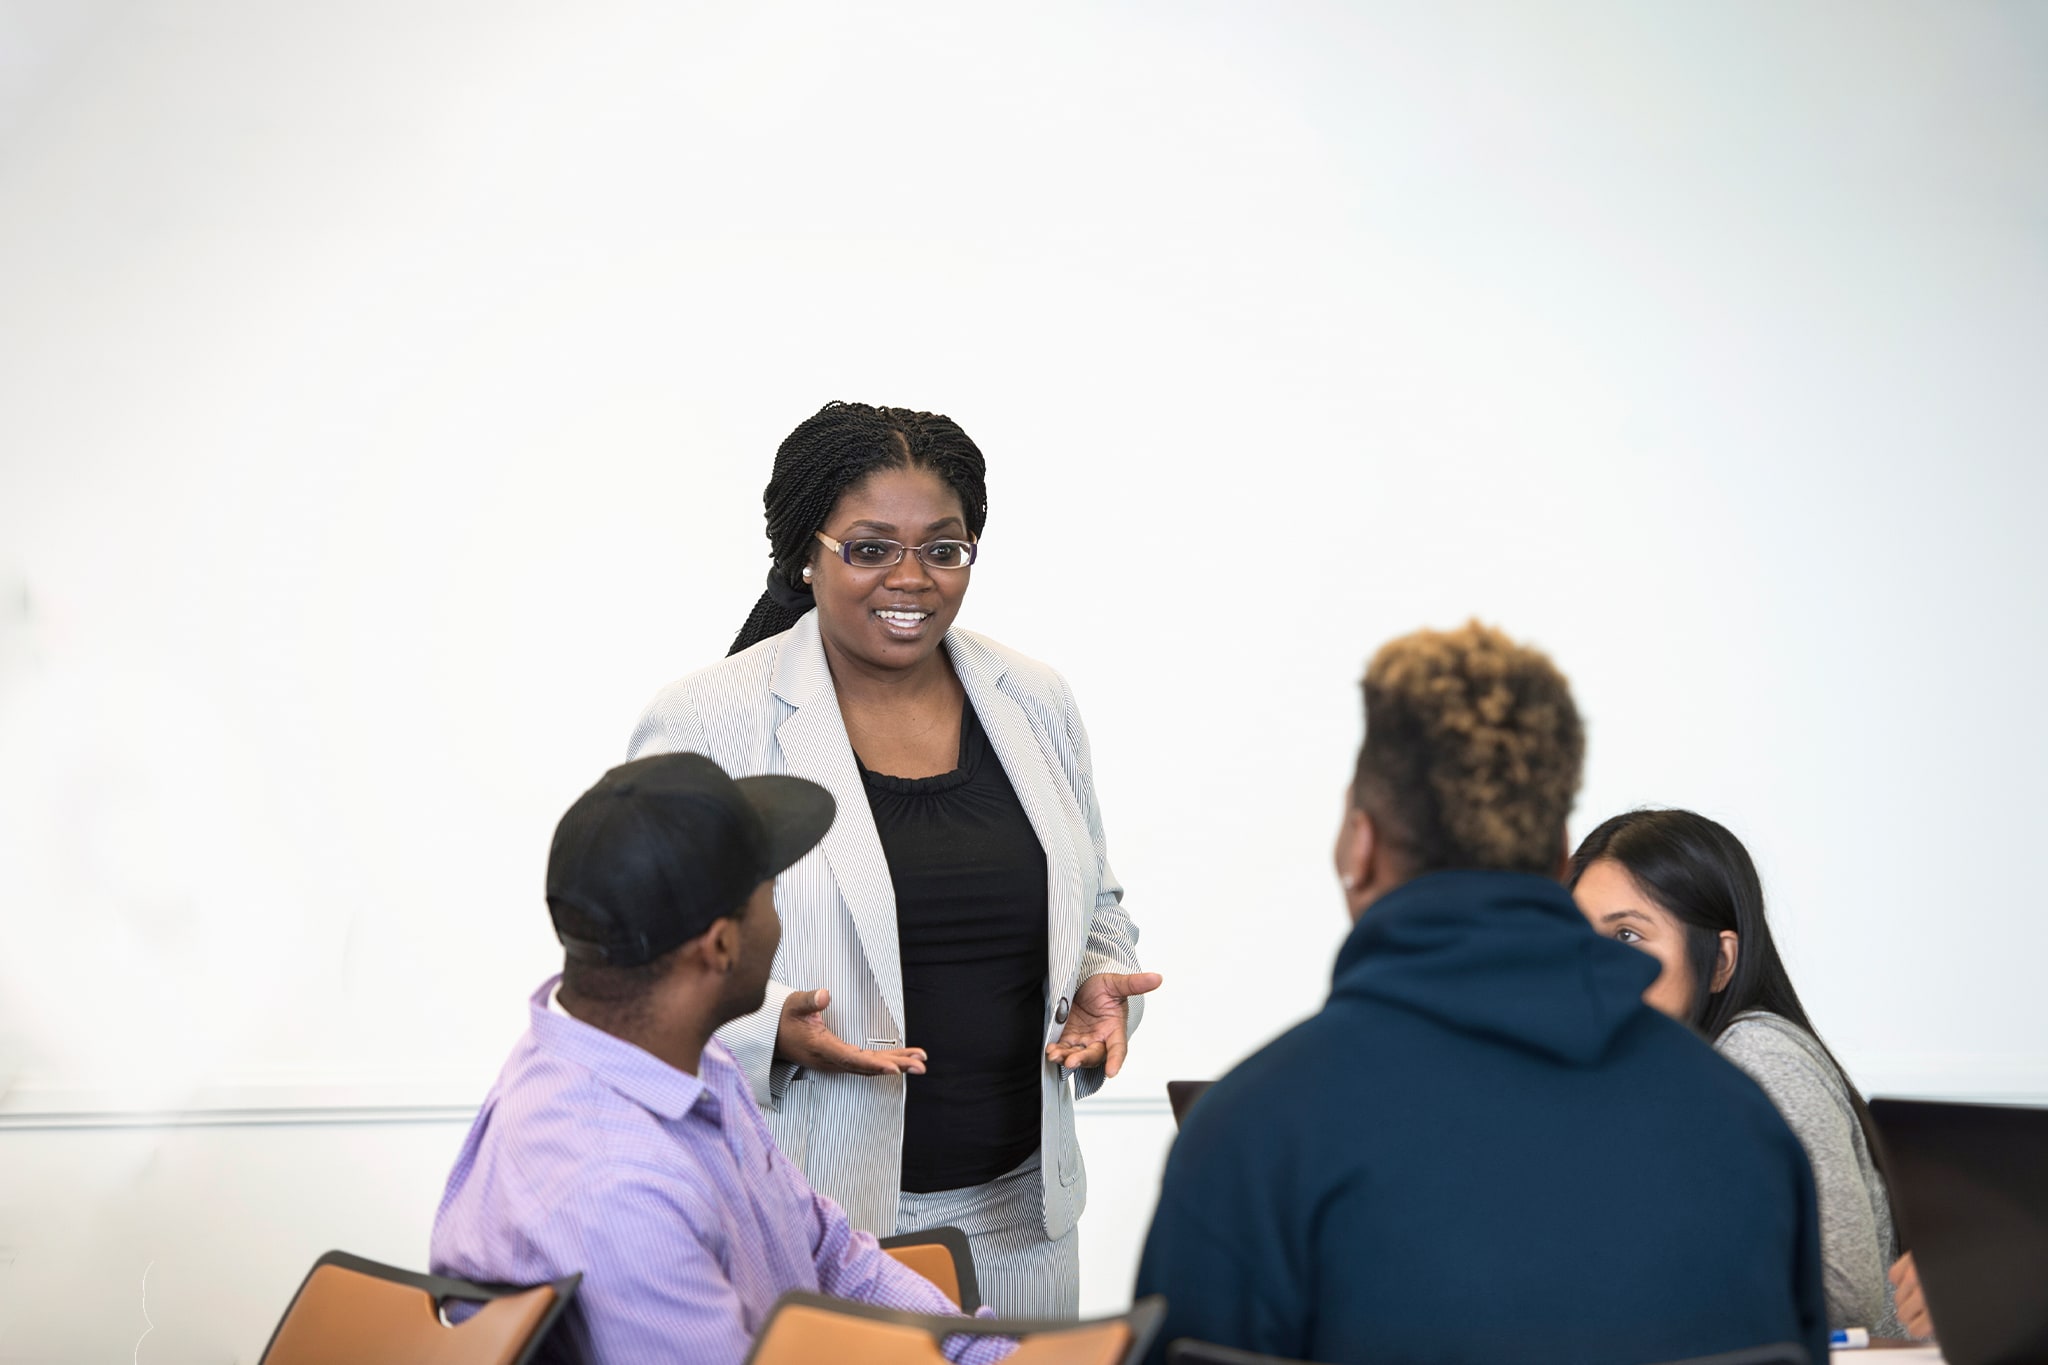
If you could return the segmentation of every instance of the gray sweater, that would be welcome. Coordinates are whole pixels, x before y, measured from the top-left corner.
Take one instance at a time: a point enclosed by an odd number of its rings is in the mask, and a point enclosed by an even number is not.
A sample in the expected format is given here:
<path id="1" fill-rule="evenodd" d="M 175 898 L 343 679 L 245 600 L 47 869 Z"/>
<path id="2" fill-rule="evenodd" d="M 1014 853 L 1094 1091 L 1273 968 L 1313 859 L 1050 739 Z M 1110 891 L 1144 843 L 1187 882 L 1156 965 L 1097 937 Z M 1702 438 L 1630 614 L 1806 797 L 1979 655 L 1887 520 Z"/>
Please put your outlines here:
<path id="1" fill-rule="evenodd" d="M 1886 1188 L 1874 1165 L 1844 1081 L 1812 1035 L 1779 1015 L 1751 1010 L 1737 1017 L 1716 1040 L 1716 1047 L 1758 1083 L 1774 1103 L 1806 1151 L 1817 1189 L 1829 1328 L 1866 1327 L 1873 1336 L 1903 1337 L 1886 1272 L 1897 1252 Z"/>

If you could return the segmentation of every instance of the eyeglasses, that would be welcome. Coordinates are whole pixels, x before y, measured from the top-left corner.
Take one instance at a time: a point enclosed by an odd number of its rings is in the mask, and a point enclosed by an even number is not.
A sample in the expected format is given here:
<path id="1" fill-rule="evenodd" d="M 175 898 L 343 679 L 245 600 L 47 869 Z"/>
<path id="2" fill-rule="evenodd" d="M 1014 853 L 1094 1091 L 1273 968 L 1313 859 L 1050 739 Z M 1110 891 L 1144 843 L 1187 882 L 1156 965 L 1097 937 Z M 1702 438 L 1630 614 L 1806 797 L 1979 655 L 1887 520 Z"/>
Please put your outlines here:
<path id="1" fill-rule="evenodd" d="M 891 567 L 900 563 L 907 552 L 915 555 L 926 568 L 952 570 L 971 566 L 976 560 L 978 547 L 975 542 L 950 539 L 935 540 L 920 546 L 908 546 L 892 539 L 866 538 L 840 542 L 818 531 L 815 537 L 850 566 L 859 569 L 877 569 Z"/>

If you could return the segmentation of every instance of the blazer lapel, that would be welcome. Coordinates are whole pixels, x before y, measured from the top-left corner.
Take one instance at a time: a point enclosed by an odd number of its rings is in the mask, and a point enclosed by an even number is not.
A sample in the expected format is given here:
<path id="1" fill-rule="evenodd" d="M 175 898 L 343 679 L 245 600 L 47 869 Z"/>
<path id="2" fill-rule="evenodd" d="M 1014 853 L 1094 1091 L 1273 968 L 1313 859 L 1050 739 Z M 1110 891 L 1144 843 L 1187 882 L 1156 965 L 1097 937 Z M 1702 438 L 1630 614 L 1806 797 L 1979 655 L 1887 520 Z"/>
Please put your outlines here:
<path id="1" fill-rule="evenodd" d="M 1084 904 L 1082 868 L 1072 840 L 1073 827 L 1057 776 L 1058 755 L 1047 747 L 1020 703 L 1000 686 L 1005 672 L 1000 658 L 971 636 L 955 630 L 946 637 L 949 655 L 988 738 L 1014 788 L 1047 858 L 1049 897 L 1049 976 L 1054 992 L 1062 989 L 1082 958 L 1089 917 Z"/>
<path id="2" fill-rule="evenodd" d="M 772 688 L 776 696 L 796 709 L 777 726 L 777 740 L 789 774 L 818 782 L 831 792 L 837 804 L 837 816 L 820 844 L 830 871 L 849 910 L 867 962 L 902 1039 L 905 1014 L 893 884 L 844 724 L 818 634 L 815 613 L 807 613 L 791 630 L 778 655 Z"/>

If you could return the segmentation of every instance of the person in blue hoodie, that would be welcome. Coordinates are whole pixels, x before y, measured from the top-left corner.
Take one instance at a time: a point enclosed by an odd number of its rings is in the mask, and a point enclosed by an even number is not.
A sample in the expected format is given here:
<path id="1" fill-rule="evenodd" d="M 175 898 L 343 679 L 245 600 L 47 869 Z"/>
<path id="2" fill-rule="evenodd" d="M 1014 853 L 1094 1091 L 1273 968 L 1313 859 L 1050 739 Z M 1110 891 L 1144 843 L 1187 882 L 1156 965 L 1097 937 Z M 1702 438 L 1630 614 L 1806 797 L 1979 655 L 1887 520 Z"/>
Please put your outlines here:
<path id="1" fill-rule="evenodd" d="M 1641 1002 L 1656 962 L 1592 931 L 1559 880 L 1583 755 L 1583 730 L 1565 680 L 1545 656 L 1475 622 L 1452 632 L 1419 632 L 1384 646 L 1364 676 L 1366 730 L 1334 856 L 1354 927 L 1336 961 L 1332 993 L 1320 1013 L 1261 1049 L 1210 1089 L 1187 1114 L 1167 1166 L 1135 1291 L 1169 1299 L 1159 1347 L 1182 1336 L 1327 1365 L 1645 1365 L 1790 1340 L 1821 1365 L 1829 1348 L 1814 1185 L 1803 1151 L 1765 1093 L 1694 1033 Z"/>

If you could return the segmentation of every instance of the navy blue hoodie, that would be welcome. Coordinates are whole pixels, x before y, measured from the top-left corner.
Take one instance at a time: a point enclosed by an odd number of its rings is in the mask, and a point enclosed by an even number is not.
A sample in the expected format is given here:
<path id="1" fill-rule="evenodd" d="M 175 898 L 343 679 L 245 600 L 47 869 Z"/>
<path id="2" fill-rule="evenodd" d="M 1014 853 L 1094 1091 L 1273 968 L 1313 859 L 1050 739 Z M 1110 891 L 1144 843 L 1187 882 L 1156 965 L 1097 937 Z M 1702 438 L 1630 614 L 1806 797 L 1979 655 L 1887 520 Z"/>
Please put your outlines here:
<path id="1" fill-rule="evenodd" d="M 1302 1360 L 1381 1365 L 1639 1365 L 1791 1340 L 1824 1365 L 1828 1344 L 1814 1188 L 1803 1150 L 1761 1090 L 1689 1030 L 1640 1003 L 1658 965 L 1648 955 L 1594 933 L 1560 885 L 1524 874 L 1456 870 L 1420 877 L 1373 903 L 1341 949 L 1326 1007 L 1235 1068 L 1191 1109 L 1170 1158 L 1135 1289 L 1170 1300 L 1158 1347 L 1182 1335 Z"/>

